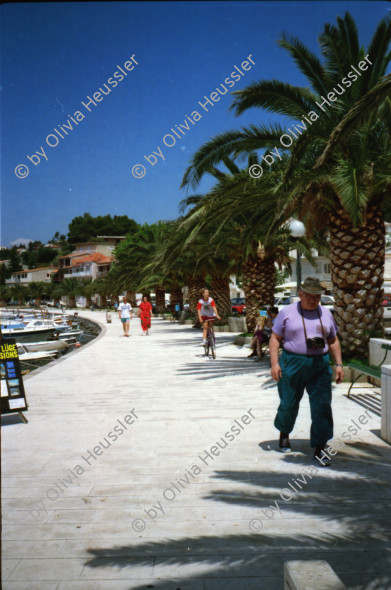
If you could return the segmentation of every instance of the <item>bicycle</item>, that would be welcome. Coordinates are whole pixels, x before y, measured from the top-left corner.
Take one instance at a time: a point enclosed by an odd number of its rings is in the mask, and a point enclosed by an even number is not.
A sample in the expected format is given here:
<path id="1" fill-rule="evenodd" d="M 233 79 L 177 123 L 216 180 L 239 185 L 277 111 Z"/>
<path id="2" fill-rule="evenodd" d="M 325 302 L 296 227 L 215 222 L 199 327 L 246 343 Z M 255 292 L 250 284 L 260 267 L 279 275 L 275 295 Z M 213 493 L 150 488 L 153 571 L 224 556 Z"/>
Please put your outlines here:
<path id="1" fill-rule="evenodd" d="M 214 359 L 216 359 L 216 340 L 214 331 L 213 326 L 213 320 L 209 320 L 208 323 L 207 338 L 207 342 L 204 346 L 205 350 L 205 356 L 209 356 L 209 349 L 211 352 L 213 360 Z"/>

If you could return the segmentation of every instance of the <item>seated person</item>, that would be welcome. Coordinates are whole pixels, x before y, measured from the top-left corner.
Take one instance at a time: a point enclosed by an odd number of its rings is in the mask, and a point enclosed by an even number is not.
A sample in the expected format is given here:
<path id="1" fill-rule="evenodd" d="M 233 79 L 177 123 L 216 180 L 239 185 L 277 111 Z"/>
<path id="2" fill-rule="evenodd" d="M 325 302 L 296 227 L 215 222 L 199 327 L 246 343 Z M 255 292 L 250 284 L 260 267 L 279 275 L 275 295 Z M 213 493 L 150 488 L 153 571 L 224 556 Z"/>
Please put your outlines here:
<path id="1" fill-rule="evenodd" d="M 264 329 L 265 334 L 270 337 L 274 324 L 274 323 L 279 311 L 277 307 L 268 307 L 267 317 Z"/>
<path id="2" fill-rule="evenodd" d="M 267 317 L 261 316 L 257 321 L 257 325 L 255 329 L 254 336 L 253 340 L 251 344 L 252 352 L 248 358 L 255 357 L 261 358 L 265 356 L 263 350 L 263 346 L 268 343 L 271 335 L 273 326 L 276 318 L 278 314 L 278 307 L 268 307 Z"/>
<path id="3" fill-rule="evenodd" d="M 265 316 L 259 316 L 257 320 L 254 332 L 254 336 L 250 346 L 252 351 L 248 358 L 257 357 L 259 358 L 264 355 L 262 352 L 263 330 L 265 324 L 266 318 Z"/>

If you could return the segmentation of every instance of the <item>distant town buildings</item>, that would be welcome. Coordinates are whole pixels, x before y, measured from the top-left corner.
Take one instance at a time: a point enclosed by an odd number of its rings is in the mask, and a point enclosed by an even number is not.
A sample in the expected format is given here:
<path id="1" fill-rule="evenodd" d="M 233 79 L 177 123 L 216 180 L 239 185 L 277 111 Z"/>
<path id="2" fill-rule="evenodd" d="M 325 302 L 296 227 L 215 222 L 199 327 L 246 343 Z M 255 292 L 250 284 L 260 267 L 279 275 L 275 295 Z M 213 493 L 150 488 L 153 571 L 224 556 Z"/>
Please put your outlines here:
<path id="1" fill-rule="evenodd" d="M 56 274 L 58 270 L 56 266 L 49 266 L 35 269 L 26 269 L 12 273 L 12 277 L 6 280 L 6 284 L 10 285 L 21 284 L 27 285 L 33 282 L 50 282 L 52 275 Z"/>
<path id="2" fill-rule="evenodd" d="M 105 276 L 110 270 L 113 259 L 113 252 L 115 248 L 126 236 L 97 236 L 98 241 L 75 244 L 73 252 L 67 255 L 59 257 L 57 266 L 50 266 L 33 269 L 25 268 L 12 274 L 11 278 L 7 279 L 6 283 L 10 285 L 17 284 L 28 284 L 32 282 L 50 282 L 52 277 L 57 283 L 68 278 L 89 278 L 93 280 Z M 55 244 L 53 248 L 59 248 Z M 9 261 L 3 261 L 4 264 Z"/>

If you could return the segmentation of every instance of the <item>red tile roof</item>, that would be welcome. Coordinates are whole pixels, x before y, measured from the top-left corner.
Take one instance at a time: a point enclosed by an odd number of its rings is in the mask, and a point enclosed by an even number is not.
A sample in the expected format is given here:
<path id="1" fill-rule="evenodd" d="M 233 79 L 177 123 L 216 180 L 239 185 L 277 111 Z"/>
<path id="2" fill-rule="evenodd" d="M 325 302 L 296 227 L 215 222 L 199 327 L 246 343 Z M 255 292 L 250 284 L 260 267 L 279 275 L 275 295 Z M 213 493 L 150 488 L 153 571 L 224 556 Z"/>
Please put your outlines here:
<path id="1" fill-rule="evenodd" d="M 77 266 L 84 263 L 89 262 L 93 262 L 101 264 L 110 264 L 113 259 L 113 257 L 109 257 L 104 255 L 96 252 L 94 253 L 87 254 L 82 256 L 76 260 L 72 260 L 72 266 Z"/>
<path id="2" fill-rule="evenodd" d="M 86 250 L 85 252 L 81 251 L 80 252 L 69 254 L 62 256 L 59 257 L 59 259 L 63 259 L 75 257 L 82 256 L 88 254 L 88 253 Z"/>

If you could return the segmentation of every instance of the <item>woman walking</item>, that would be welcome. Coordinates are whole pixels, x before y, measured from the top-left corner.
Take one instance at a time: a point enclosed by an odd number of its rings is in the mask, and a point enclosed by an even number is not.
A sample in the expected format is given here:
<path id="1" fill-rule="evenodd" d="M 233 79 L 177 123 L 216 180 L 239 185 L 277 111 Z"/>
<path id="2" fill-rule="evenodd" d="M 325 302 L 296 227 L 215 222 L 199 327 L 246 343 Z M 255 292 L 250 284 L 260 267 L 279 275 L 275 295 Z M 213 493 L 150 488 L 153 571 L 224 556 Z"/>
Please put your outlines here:
<path id="1" fill-rule="evenodd" d="M 152 306 L 148 299 L 146 295 L 144 295 L 142 301 L 139 306 L 139 310 L 140 310 L 139 314 L 141 322 L 141 326 L 144 334 L 149 336 L 149 330 L 151 326 Z"/>

